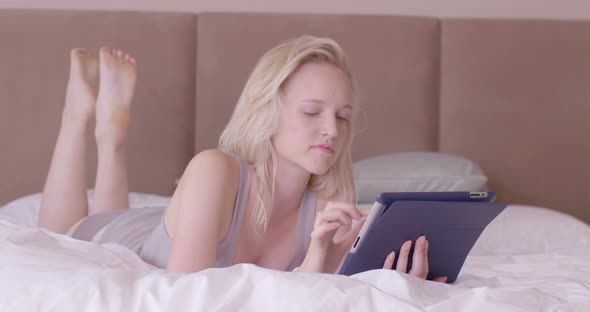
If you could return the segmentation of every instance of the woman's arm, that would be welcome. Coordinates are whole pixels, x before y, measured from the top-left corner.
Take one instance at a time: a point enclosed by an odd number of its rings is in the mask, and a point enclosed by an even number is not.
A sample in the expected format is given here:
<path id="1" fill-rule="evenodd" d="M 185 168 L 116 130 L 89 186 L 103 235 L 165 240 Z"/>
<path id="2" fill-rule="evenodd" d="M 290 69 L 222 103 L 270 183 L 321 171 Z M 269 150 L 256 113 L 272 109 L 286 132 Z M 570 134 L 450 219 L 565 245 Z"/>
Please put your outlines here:
<path id="1" fill-rule="evenodd" d="M 239 166 L 233 157 L 219 150 L 208 150 L 200 153 L 193 158 L 187 167 L 181 179 L 173 199 L 170 203 L 178 205 L 176 208 L 175 225 L 170 231 L 173 238 L 171 252 L 169 256 L 167 271 L 172 272 L 194 272 L 213 267 L 216 262 L 216 245 L 226 233 L 227 217 L 231 218 L 239 181 Z"/>
<path id="2" fill-rule="evenodd" d="M 312 272 L 335 273 L 338 267 L 342 264 L 344 257 L 349 249 L 361 228 L 364 221 L 358 222 L 352 226 L 352 220 L 360 220 L 366 215 L 367 211 L 359 209 L 352 204 L 342 201 L 329 201 L 318 199 L 316 209 L 316 217 L 313 230 L 311 234 L 311 241 L 306 255 L 298 271 L 307 272 Z"/>

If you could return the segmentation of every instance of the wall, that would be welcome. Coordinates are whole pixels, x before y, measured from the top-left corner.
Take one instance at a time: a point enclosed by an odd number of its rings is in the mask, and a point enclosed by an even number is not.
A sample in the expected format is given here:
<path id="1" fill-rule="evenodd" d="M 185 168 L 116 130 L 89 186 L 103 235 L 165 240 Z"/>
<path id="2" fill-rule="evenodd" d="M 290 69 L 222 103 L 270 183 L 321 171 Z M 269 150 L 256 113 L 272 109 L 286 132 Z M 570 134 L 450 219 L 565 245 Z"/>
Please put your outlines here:
<path id="1" fill-rule="evenodd" d="M 517 18 L 538 18 L 580 20 L 590 20 L 590 0 L 443 0 L 416 0 L 412 1 L 390 0 L 233 0 L 103 0 L 99 1 L 79 0 L 0 0 L 0 8 L 37 8 L 52 9 L 113 10 L 169 11 L 180 12 L 227 11 L 240 12 L 278 12 L 301 13 L 345 13 L 368 14 L 406 15 L 449 17 Z"/>

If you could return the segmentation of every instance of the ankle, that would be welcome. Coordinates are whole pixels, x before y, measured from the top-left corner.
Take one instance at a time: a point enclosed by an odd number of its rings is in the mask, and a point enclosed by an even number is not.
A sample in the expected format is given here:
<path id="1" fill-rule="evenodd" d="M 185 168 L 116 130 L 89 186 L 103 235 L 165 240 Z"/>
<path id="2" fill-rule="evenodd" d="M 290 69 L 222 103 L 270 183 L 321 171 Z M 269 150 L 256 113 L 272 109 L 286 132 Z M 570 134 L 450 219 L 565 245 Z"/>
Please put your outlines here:
<path id="1" fill-rule="evenodd" d="M 96 142 L 99 153 L 116 153 L 123 152 L 125 148 L 126 137 L 121 135 L 117 136 L 112 134 L 96 131 L 95 134 Z"/>
<path id="2" fill-rule="evenodd" d="M 130 124 L 130 114 L 129 110 L 116 108 L 109 110 L 97 112 L 96 121 L 95 136 L 98 144 L 110 147 L 116 147 L 118 148 L 124 144 L 127 138 Z"/>
<path id="3" fill-rule="evenodd" d="M 61 122 L 60 133 L 79 134 L 86 135 L 89 127 L 89 120 L 69 115 L 64 113 Z"/>

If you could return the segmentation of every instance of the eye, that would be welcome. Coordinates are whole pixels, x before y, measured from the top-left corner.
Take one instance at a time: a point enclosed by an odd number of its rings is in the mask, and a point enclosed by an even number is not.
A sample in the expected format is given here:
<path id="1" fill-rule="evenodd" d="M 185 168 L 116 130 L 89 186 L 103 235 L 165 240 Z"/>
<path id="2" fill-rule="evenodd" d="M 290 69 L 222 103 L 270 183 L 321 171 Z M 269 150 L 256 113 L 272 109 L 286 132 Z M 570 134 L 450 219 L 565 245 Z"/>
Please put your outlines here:
<path id="1" fill-rule="evenodd" d="M 343 116 L 337 116 L 337 120 L 338 119 L 341 121 L 348 121 L 348 118 Z"/>
<path id="2" fill-rule="evenodd" d="M 320 114 L 318 113 L 308 112 L 304 112 L 305 115 L 310 116 L 316 116 Z"/>

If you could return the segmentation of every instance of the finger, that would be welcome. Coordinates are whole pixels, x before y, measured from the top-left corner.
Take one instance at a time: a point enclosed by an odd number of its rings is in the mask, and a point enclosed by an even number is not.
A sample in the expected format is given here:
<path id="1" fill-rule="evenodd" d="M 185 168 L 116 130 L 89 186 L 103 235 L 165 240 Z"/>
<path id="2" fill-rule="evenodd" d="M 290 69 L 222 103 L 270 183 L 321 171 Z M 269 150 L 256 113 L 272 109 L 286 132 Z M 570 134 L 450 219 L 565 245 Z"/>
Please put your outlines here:
<path id="1" fill-rule="evenodd" d="M 448 279 L 448 277 L 446 276 L 441 276 L 443 277 L 438 277 L 433 279 L 433 281 L 437 282 L 446 283 Z"/>
<path id="2" fill-rule="evenodd" d="M 357 237 L 360 232 L 363 226 L 366 221 L 366 219 L 361 219 L 361 221 L 356 222 L 353 224 L 347 225 L 343 225 L 344 228 L 346 228 L 346 232 L 345 232 L 347 236 L 354 236 L 355 239 Z"/>
<path id="3" fill-rule="evenodd" d="M 358 208 L 357 206 L 358 211 L 360 212 L 361 216 L 365 217 L 369 215 L 371 210 L 371 207 L 366 207 Z"/>
<path id="4" fill-rule="evenodd" d="M 339 228 L 342 224 L 338 222 L 328 222 L 330 223 L 325 223 L 319 226 L 315 229 L 314 228 L 314 232 L 328 232 Z"/>
<path id="5" fill-rule="evenodd" d="M 327 222 L 334 222 L 338 220 L 340 223 L 350 225 L 352 222 L 349 216 L 344 212 L 340 210 L 326 210 L 321 212 L 319 217 L 318 218 L 318 224 L 321 224 Z"/>
<path id="6" fill-rule="evenodd" d="M 366 220 L 362 220 L 354 224 L 342 238 L 342 242 L 346 247 L 343 248 L 350 248 L 356 239 L 363 225 Z"/>
<path id="7" fill-rule="evenodd" d="M 383 268 L 384 269 L 389 269 L 389 270 L 393 269 L 393 266 L 395 258 L 395 251 L 392 251 L 387 257 L 384 263 Z"/>
<path id="8" fill-rule="evenodd" d="M 349 215 L 351 219 L 353 219 L 357 220 L 362 218 L 361 212 L 357 209 L 354 205 L 343 202 L 337 202 L 331 201 L 326 204 L 326 206 L 325 210 L 330 210 L 337 209 L 345 212 Z"/>
<path id="9" fill-rule="evenodd" d="M 425 236 L 422 236 L 417 239 L 414 249 L 412 265 L 411 269 L 409 273 L 410 274 L 417 277 L 424 278 L 428 275 L 428 271 L 426 239 Z"/>
<path id="10" fill-rule="evenodd" d="M 426 268 L 426 276 L 428 275 L 429 271 L 429 264 L 428 257 L 429 247 L 429 243 L 428 238 L 427 240 L 425 236 L 425 251 L 424 264 Z"/>
<path id="11" fill-rule="evenodd" d="M 362 219 L 361 221 L 357 222 L 352 226 L 350 231 L 351 235 L 355 236 L 355 238 L 357 237 L 363 226 L 366 221 L 366 219 Z"/>
<path id="12" fill-rule="evenodd" d="M 410 251 L 412 245 L 412 241 L 410 240 L 404 243 L 401 248 L 398 256 L 398 260 L 396 268 L 396 270 L 402 272 L 407 273 L 407 263 L 409 255 L 409 251 Z"/>
<path id="13" fill-rule="evenodd" d="M 316 239 L 324 237 L 327 234 L 333 232 L 338 229 L 341 225 L 340 223 L 332 222 L 330 223 L 325 223 L 319 226 L 315 229 L 312 231 L 311 236 L 312 238 Z"/>

